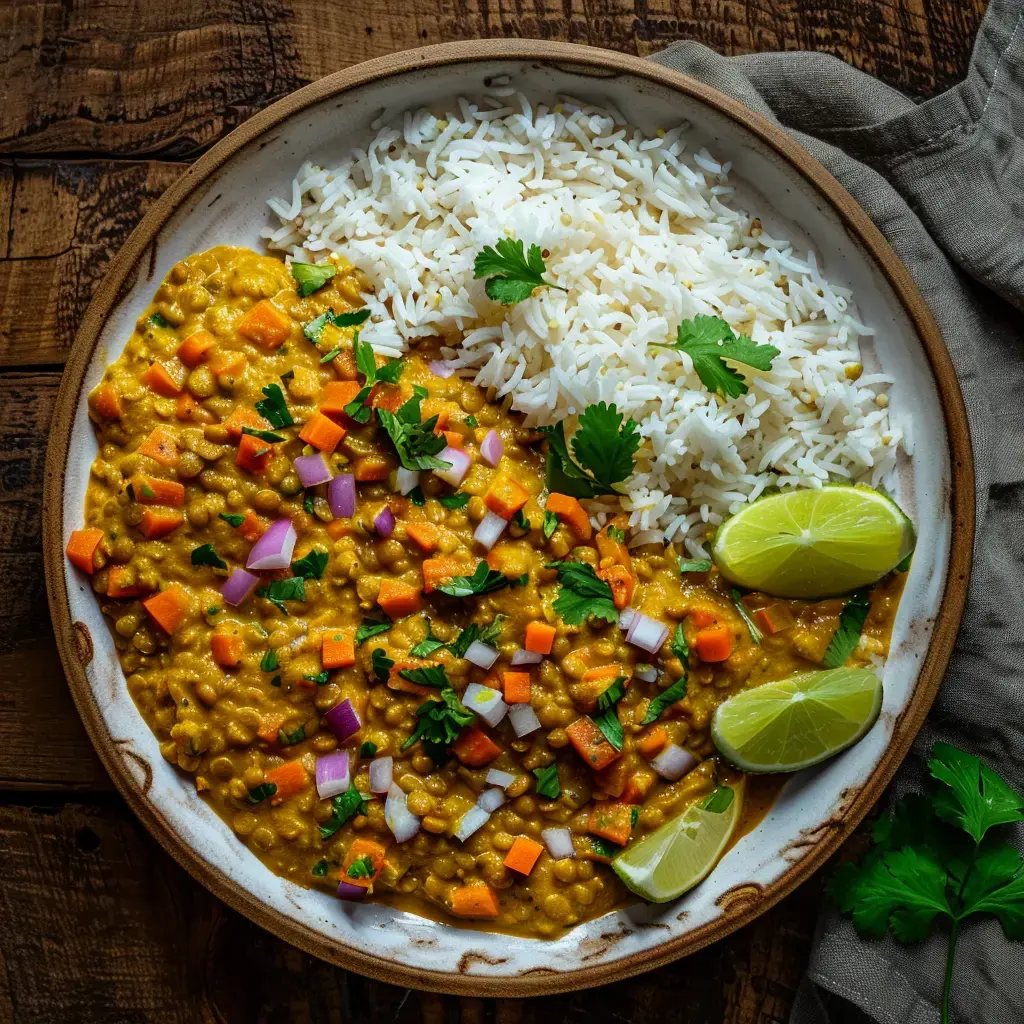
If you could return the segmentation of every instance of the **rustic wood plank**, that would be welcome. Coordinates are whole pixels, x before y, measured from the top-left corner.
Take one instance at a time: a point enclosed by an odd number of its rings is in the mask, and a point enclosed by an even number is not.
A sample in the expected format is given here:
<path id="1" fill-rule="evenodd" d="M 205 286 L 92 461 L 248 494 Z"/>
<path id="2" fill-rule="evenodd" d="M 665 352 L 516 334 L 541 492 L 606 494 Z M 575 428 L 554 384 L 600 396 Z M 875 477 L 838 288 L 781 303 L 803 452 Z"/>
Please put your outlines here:
<path id="1" fill-rule="evenodd" d="M 425 43 L 496 36 L 561 39 L 647 55 L 679 38 L 694 38 L 728 55 L 770 49 L 814 49 L 833 54 L 920 98 L 954 83 L 963 73 L 985 0 L 848 0 L 844 4 L 783 0 L 767 4 L 721 0 L 522 0 L 398 0 L 386 4 L 361 0 L 329 5 L 316 0 L 180 0 L 172 4 L 139 4 L 119 0 L 101 5 L 40 3 L 16 0 L 0 10 L 0 73 L 8 85 L 8 97 L 0 112 L 0 152 L 155 154 L 175 159 L 196 154 L 259 109 L 304 84 L 357 61 Z"/>

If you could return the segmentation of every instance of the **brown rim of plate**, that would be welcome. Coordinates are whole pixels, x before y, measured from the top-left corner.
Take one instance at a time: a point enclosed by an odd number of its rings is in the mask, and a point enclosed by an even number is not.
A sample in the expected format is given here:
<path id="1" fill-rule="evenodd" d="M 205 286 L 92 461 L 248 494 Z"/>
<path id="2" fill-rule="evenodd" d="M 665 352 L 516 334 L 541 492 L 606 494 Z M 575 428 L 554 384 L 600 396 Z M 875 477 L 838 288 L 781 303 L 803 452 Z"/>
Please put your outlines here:
<path id="1" fill-rule="evenodd" d="M 394 984 L 459 995 L 518 997 L 565 992 L 625 978 L 695 952 L 753 920 L 804 881 L 836 851 L 878 799 L 907 752 L 933 702 L 952 651 L 966 598 L 975 528 L 974 471 L 966 411 L 953 367 L 932 315 L 910 275 L 878 229 L 846 190 L 805 150 L 777 126 L 730 97 L 684 75 L 637 57 L 592 47 L 559 42 L 492 39 L 436 45 L 405 51 L 348 67 L 295 92 L 253 116 L 205 153 L 156 201 L 113 260 L 85 314 L 65 368 L 52 423 L 45 470 L 43 524 L 45 579 L 58 648 L 75 703 L 104 765 L 129 805 L 169 854 L 196 879 L 233 908 L 277 936 L 324 960 Z M 106 729 L 76 650 L 65 580 L 62 536 L 63 484 L 71 430 L 84 376 L 104 326 L 132 275 L 177 207 L 243 146 L 310 106 L 354 88 L 419 69 L 499 59 L 530 60 L 587 69 L 600 77 L 628 74 L 677 91 L 729 117 L 781 155 L 838 213 L 848 231 L 869 253 L 900 300 L 922 342 L 934 376 L 948 431 L 952 474 L 950 502 L 953 519 L 948 572 L 941 607 L 911 701 L 898 719 L 887 751 L 863 787 L 841 811 L 817 830 L 824 834 L 797 863 L 755 899 L 737 900 L 716 920 L 679 937 L 612 963 L 556 973 L 540 972 L 497 978 L 406 967 L 328 939 L 274 910 L 205 861 L 172 830 L 159 811 L 138 788 Z"/>

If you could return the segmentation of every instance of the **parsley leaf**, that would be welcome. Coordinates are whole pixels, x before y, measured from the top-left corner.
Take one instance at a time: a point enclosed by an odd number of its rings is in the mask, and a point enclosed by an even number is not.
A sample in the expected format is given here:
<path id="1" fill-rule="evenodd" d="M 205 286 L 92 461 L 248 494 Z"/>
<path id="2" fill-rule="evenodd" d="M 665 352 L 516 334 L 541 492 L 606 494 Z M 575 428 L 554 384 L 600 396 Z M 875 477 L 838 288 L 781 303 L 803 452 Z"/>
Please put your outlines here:
<path id="1" fill-rule="evenodd" d="M 491 300 L 507 305 L 512 305 L 529 298 L 537 287 L 551 287 L 566 291 L 543 277 L 546 270 L 542 252 L 538 245 L 531 244 L 528 251 L 524 251 L 523 241 L 505 237 L 497 241 L 494 247 L 486 246 L 476 257 L 474 264 L 474 279 L 486 278 L 485 291 Z"/>
<path id="2" fill-rule="evenodd" d="M 486 561 L 480 561 L 471 576 L 455 576 L 446 583 L 438 585 L 435 589 L 450 596 L 462 598 L 470 596 L 490 593 L 503 589 L 508 586 L 524 585 L 526 581 L 522 578 L 512 579 L 497 571 L 491 570 Z"/>
<path id="3" fill-rule="evenodd" d="M 247 434 L 253 436 L 270 443 L 284 442 L 285 438 L 278 434 L 271 431 L 244 426 L 241 431 L 243 434 Z"/>
<path id="4" fill-rule="evenodd" d="M 710 571 L 713 566 L 712 561 L 707 559 L 698 559 L 688 560 L 678 559 L 678 566 L 681 574 L 704 572 Z"/>
<path id="5" fill-rule="evenodd" d="M 445 642 L 436 637 L 433 633 L 429 617 L 424 616 L 424 620 L 426 624 L 426 635 L 424 639 L 411 648 L 410 653 L 413 657 L 422 658 L 427 658 L 441 648 L 446 646 Z"/>
<path id="6" fill-rule="evenodd" d="M 550 540 L 557 528 L 559 523 L 558 517 L 552 512 L 545 510 L 543 519 L 542 532 L 545 539 Z"/>
<path id="7" fill-rule="evenodd" d="M 351 878 L 363 878 L 372 879 L 376 873 L 372 858 L 368 853 L 358 859 L 354 860 L 347 870 L 347 876 Z"/>
<path id="8" fill-rule="evenodd" d="M 541 796 L 554 800 L 558 799 L 561 794 L 561 787 L 557 762 L 544 768 L 534 769 L 533 773 L 536 777 L 536 792 Z"/>
<path id="9" fill-rule="evenodd" d="M 372 759 L 376 754 L 378 748 L 376 744 L 371 741 L 364 741 L 360 748 L 360 758 L 365 759 Z"/>
<path id="10" fill-rule="evenodd" d="M 241 526 L 245 520 L 245 516 L 240 514 L 230 513 L 218 513 L 219 517 L 233 527 L 237 528 Z"/>
<path id="11" fill-rule="evenodd" d="M 657 720 L 669 706 L 685 698 L 687 691 L 687 676 L 685 675 L 659 694 L 658 696 L 651 700 L 643 719 L 640 724 L 645 726 Z"/>
<path id="12" fill-rule="evenodd" d="M 427 666 L 423 667 L 403 669 L 398 673 L 403 679 L 428 688 L 442 689 L 451 685 L 442 666 Z"/>
<path id="13" fill-rule="evenodd" d="M 275 795 L 277 791 L 277 787 L 275 783 L 267 782 L 249 789 L 247 797 L 249 803 L 254 804 L 260 803 L 264 800 Z"/>
<path id="14" fill-rule="evenodd" d="M 368 804 L 368 799 L 356 789 L 355 784 L 350 784 L 349 789 L 343 794 L 335 796 L 332 800 L 332 817 L 318 826 L 322 840 L 330 838 L 350 819 L 358 815 L 365 815 Z"/>
<path id="15" fill-rule="evenodd" d="M 839 625 L 826 650 L 822 663 L 828 668 L 838 668 L 845 664 L 858 645 L 864 624 L 870 609 L 870 588 L 862 588 L 854 593 L 844 607 L 840 615 Z"/>
<path id="16" fill-rule="evenodd" d="M 598 578 L 592 566 L 587 563 L 559 561 L 547 564 L 546 568 L 552 568 L 557 571 L 561 589 L 553 604 L 553 610 L 569 625 L 579 625 L 589 617 L 594 616 L 608 622 L 618 622 L 619 612 L 614 603 L 611 588 L 608 583 Z"/>
<path id="17" fill-rule="evenodd" d="M 690 356 L 695 370 L 704 385 L 723 399 L 743 395 L 749 390 L 744 378 L 736 369 L 725 364 L 724 359 L 738 362 L 762 371 L 770 371 L 773 360 L 780 352 L 772 345 L 758 345 L 745 335 L 736 335 L 726 321 L 716 316 L 699 315 L 690 320 L 684 320 L 677 329 L 677 340 L 673 343 L 652 343 L 650 347 L 675 349 Z"/>
<path id="18" fill-rule="evenodd" d="M 437 454 L 448 446 L 444 436 L 433 433 L 438 417 L 434 416 L 421 423 L 420 396 L 415 394 L 400 407 L 396 415 L 381 407 L 377 411 L 379 420 L 390 438 L 403 468 L 413 471 L 448 469 L 452 463 L 436 458 Z"/>
<path id="19" fill-rule="evenodd" d="M 373 650 L 371 657 L 371 666 L 377 678 L 382 682 L 386 682 L 389 678 L 391 670 L 395 664 L 393 660 L 387 657 L 383 648 L 377 648 Z"/>
<path id="20" fill-rule="evenodd" d="M 355 634 L 355 645 L 357 648 L 367 640 L 390 630 L 393 624 L 390 620 L 379 622 L 368 619 L 363 619 Z"/>
<path id="21" fill-rule="evenodd" d="M 305 601 L 305 579 L 301 577 L 294 577 L 283 580 L 272 580 L 267 587 L 260 588 L 256 591 L 257 595 L 268 600 L 287 616 L 288 612 L 283 603 L 287 600 Z"/>
<path id="22" fill-rule="evenodd" d="M 207 543 L 192 550 L 191 555 L 191 565 L 196 566 L 206 565 L 221 569 L 227 569 L 227 563 L 221 558 L 217 554 L 212 544 Z"/>
<path id="23" fill-rule="evenodd" d="M 324 328 L 329 325 L 339 328 L 357 327 L 362 325 L 371 315 L 369 310 L 365 308 L 337 315 L 333 310 L 328 310 L 303 326 L 303 333 L 306 338 L 315 344 L 319 343 Z M 335 350 L 335 356 L 341 350 Z M 325 357 L 321 362 L 328 361 Z"/>
<path id="24" fill-rule="evenodd" d="M 446 760 L 448 751 L 459 735 L 462 729 L 473 722 L 475 716 L 464 707 L 454 690 L 448 685 L 441 690 L 441 700 L 428 700 L 415 712 L 419 721 L 414 731 L 401 747 L 403 751 L 421 740 L 425 751 L 435 764 L 441 764 Z"/>
<path id="25" fill-rule="evenodd" d="M 737 588 L 732 588 L 730 593 L 733 604 L 737 612 L 740 616 L 746 627 L 754 644 L 759 646 L 763 639 L 763 634 L 753 621 L 742 601 L 742 596 L 740 592 Z"/>
<path id="26" fill-rule="evenodd" d="M 279 429 L 294 426 L 294 420 L 289 411 L 281 388 L 276 382 L 262 388 L 262 392 L 266 397 L 261 401 L 255 403 L 255 410 L 268 421 L 272 427 Z"/>
<path id="27" fill-rule="evenodd" d="M 290 267 L 291 273 L 297 284 L 297 292 L 300 297 L 307 297 L 326 285 L 337 274 L 337 268 L 330 263 L 318 264 L 311 264 L 292 261 Z"/>
<path id="28" fill-rule="evenodd" d="M 321 579 L 329 559 L 328 553 L 313 549 L 306 555 L 292 564 L 293 575 L 307 579 Z"/>
<path id="29" fill-rule="evenodd" d="M 260 663 L 260 670 L 266 672 L 275 672 L 279 667 L 279 662 L 276 649 L 270 648 L 263 656 Z"/>
<path id="30" fill-rule="evenodd" d="M 466 493 L 457 493 L 452 495 L 442 496 L 437 499 L 443 507 L 454 510 L 463 508 L 467 505 L 470 499 L 470 495 Z"/>

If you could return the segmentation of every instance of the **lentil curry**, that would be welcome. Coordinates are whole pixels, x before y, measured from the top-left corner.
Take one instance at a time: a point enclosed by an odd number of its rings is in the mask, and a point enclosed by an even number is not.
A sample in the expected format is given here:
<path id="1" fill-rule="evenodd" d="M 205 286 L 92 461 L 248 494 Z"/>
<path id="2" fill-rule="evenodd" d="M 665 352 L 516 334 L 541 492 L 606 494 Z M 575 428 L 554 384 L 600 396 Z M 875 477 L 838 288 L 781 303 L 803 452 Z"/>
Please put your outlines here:
<path id="1" fill-rule="evenodd" d="M 86 501 L 84 528 L 73 533 L 67 554 L 87 574 L 110 623 L 130 692 L 167 760 L 192 777 L 195 787 L 258 858 L 292 882 L 527 936 L 546 937 L 610 910 L 628 895 L 607 864 L 614 854 L 726 784 L 745 797 L 740 833 L 764 812 L 777 786 L 744 777 L 715 754 L 708 723 L 714 709 L 733 693 L 821 665 L 845 604 L 842 599 L 806 602 L 733 591 L 710 562 L 682 563 L 670 547 L 628 548 L 624 518 L 595 527 L 577 499 L 545 486 L 545 452 L 559 437 L 523 427 L 495 396 L 450 373 L 425 342 L 402 360 L 384 361 L 357 343 L 365 278 L 341 260 L 308 271 L 244 249 L 219 247 L 176 264 L 88 403 L 100 442 Z M 876 586 L 852 665 L 885 654 L 901 581 L 895 573 Z M 629 617 L 641 620 L 627 644 Z"/>

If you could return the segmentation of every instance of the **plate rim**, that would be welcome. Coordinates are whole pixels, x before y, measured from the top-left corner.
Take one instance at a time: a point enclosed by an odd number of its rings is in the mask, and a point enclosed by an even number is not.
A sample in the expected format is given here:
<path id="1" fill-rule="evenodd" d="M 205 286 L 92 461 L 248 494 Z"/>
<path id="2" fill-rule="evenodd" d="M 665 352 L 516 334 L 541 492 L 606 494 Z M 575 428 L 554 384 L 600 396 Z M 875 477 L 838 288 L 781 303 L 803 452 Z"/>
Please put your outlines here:
<path id="1" fill-rule="evenodd" d="M 51 424 L 45 465 L 42 514 L 44 576 L 57 646 L 71 693 L 94 749 L 133 813 L 180 866 L 221 900 L 274 935 L 326 961 L 393 984 L 456 995 L 517 998 L 566 992 L 626 978 L 698 951 L 760 916 L 815 872 L 862 821 L 904 759 L 937 694 L 952 652 L 966 600 L 975 533 L 974 465 L 966 409 L 951 360 L 933 316 L 905 266 L 859 204 L 811 154 L 775 124 L 729 96 L 679 72 L 637 56 L 578 44 L 537 40 L 485 39 L 438 44 L 395 53 L 344 68 L 282 98 L 239 125 L 190 166 L 154 203 L 110 263 L 78 329 L 64 369 Z M 180 205 L 242 147 L 311 106 L 355 88 L 416 70 L 502 59 L 586 68 L 592 72 L 632 75 L 683 94 L 740 124 L 779 154 L 827 202 L 884 276 L 918 335 L 932 373 L 946 425 L 951 465 L 949 562 L 939 610 L 911 700 L 897 720 L 887 750 L 859 791 L 829 822 L 822 838 L 756 899 L 734 899 L 719 918 L 688 933 L 613 962 L 556 973 L 546 971 L 495 978 L 404 966 L 332 940 L 269 907 L 260 898 L 202 860 L 139 788 L 106 729 L 85 671 L 93 646 L 71 620 L 63 558 L 63 491 L 71 431 L 85 375 L 107 320 L 137 276 L 159 233 Z"/>

